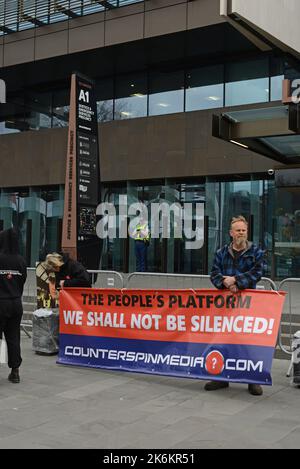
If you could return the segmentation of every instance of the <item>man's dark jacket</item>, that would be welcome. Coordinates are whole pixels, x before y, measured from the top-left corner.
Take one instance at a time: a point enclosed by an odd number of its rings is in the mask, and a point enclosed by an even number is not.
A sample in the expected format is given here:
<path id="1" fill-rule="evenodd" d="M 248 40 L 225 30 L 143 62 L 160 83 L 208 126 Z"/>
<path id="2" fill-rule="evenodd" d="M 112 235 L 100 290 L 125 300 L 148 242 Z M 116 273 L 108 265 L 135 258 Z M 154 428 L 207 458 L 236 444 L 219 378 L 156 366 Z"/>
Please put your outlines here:
<path id="1" fill-rule="evenodd" d="M 82 264 L 72 259 L 66 254 L 62 254 L 64 264 L 61 266 L 60 271 L 55 273 L 56 281 L 56 286 L 59 287 L 60 285 L 60 281 L 65 280 L 64 287 L 68 288 L 69 287 L 74 287 L 91 288 L 91 279 L 89 274 Z"/>
<path id="2" fill-rule="evenodd" d="M 223 284 L 223 278 L 227 276 L 232 276 L 236 278 L 236 285 L 240 290 L 249 289 L 255 289 L 257 284 L 263 276 L 266 269 L 265 255 L 265 251 L 261 249 L 249 241 L 247 248 L 242 252 L 238 258 L 235 258 L 232 248 L 232 245 L 227 245 L 216 252 L 211 272 L 210 278 L 214 286 L 218 289 L 227 289 Z"/>

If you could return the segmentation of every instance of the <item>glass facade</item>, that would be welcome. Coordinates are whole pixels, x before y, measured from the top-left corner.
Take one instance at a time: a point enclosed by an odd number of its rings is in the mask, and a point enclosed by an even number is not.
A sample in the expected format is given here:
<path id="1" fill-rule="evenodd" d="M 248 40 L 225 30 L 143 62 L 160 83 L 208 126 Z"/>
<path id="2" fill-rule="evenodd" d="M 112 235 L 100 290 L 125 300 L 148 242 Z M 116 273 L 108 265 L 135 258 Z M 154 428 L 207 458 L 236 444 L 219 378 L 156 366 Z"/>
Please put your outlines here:
<path id="1" fill-rule="evenodd" d="M 192 241 L 192 237 L 183 228 L 181 236 L 175 236 L 175 219 L 171 209 L 170 222 L 170 235 L 167 239 L 163 234 L 163 221 L 161 213 L 158 232 L 158 237 L 152 237 L 148 252 L 148 271 L 153 272 L 166 272 L 182 274 L 206 274 L 210 272 L 214 254 L 217 249 L 230 241 L 229 226 L 232 216 L 243 215 L 249 221 L 249 239 L 266 249 L 268 270 L 266 276 L 276 279 L 300 276 L 300 188 L 276 188 L 273 179 L 247 179 L 241 180 L 229 177 L 225 180 L 206 178 L 195 180 L 156 180 L 102 185 L 102 202 L 109 202 L 114 205 L 116 212 L 116 238 L 102 241 L 100 268 L 106 270 L 114 270 L 124 272 L 132 272 L 136 270 L 136 262 L 134 250 L 134 241 L 130 238 L 120 239 L 120 214 L 124 213 L 120 206 L 120 196 L 127 196 L 127 206 L 139 201 L 144 202 L 149 211 L 149 221 L 154 208 L 152 204 L 165 203 L 170 207 L 174 204 L 181 205 L 188 204 L 192 206 L 192 225 L 195 234 L 196 220 L 196 204 L 204 204 L 204 244 L 202 248 L 187 249 L 186 241 Z M 20 233 L 22 255 L 26 258 L 28 266 L 35 266 L 36 261 L 43 259 L 47 253 L 60 250 L 61 241 L 64 195 L 63 185 L 53 187 L 34 187 L 23 189 L 1 189 L 0 194 L 0 230 L 14 226 Z"/>
<path id="2" fill-rule="evenodd" d="M 197 203 L 204 204 L 204 246 L 200 249 L 186 249 L 187 234 L 182 230 L 182 237 L 175 238 L 174 225 L 172 215 L 170 219 L 170 237 L 166 239 L 163 235 L 162 219 L 159 228 L 159 236 L 151 241 L 148 251 L 148 270 L 154 272 L 206 274 L 210 271 L 215 251 L 221 246 L 229 242 L 229 226 L 232 216 L 243 215 L 249 222 L 249 239 L 265 248 L 268 254 L 268 276 L 274 275 L 280 279 L 282 273 L 274 263 L 273 246 L 275 233 L 276 206 L 274 181 L 268 180 L 237 180 L 233 178 L 225 181 L 206 178 L 200 180 L 159 180 L 139 182 L 128 182 L 120 186 L 104 184 L 103 192 L 105 201 L 110 201 L 116 204 L 117 212 L 116 226 L 119 226 L 119 195 L 127 195 L 129 205 L 142 200 L 149 210 L 149 220 L 151 220 L 151 211 L 154 203 L 166 203 L 170 206 L 175 203 L 182 207 L 186 203 L 193 205 L 193 227 L 195 227 L 195 208 Z M 103 244 L 101 259 L 101 268 L 130 272 L 135 271 L 134 241 L 132 239 L 122 240 L 117 238 L 113 240 L 106 240 Z"/>
<path id="3" fill-rule="evenodd" d="M 271 57 L 264 57 L 245 62 L 243 61 L 190 68 L 183 68 L 177 71 L 146 71 L 133 74 L 114 76 L 96 80 L 98 118 L 99 122 L 137 118 L 150 116 L 217 108 L 263 102 L 281 100 L 282 92 L 282 80 L 285 75 L 285 66 L 282 59 L 275 59 Z M 0 114 L 0 134 L 25 131 L 68 126 L 69 110 L 69 88 L 43 92 L 30 90 L 13 96 L 9 95 L 7 104 Z"/>
<path id="4" fill-rule="evenodd" d="M 56 186 L 56 187 L 40 188 L 35 187 L 23 189 L 2 189 L 0 192 L 0 230 L 9 228 L 13 226 L 19 231 L 21 242 L 21 251 L 27 262 L 27 266 L 35 266 L 35 262 L 44 258 L 47 253 L 59 249 L 61 242 L 61 237 L 64 199 L 64 190 L 62 186 Z"/>

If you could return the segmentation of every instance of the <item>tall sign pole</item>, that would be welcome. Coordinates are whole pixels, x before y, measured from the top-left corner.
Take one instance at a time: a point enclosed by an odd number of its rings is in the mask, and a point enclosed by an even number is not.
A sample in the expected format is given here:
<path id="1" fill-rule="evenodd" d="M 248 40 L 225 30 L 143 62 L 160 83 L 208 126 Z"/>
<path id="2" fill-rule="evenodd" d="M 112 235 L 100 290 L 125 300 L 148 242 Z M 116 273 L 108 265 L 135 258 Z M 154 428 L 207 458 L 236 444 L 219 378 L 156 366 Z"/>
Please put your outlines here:
<path id="1" fill-rule="evenodd" d="M 69 122 L 68 149 L 66 169 L 64 214 L 62 240 L 62 250 L 81 262 L 89 269 L 98 269 L 100 256 L 100 243 L 96 233 L 96 207 L 100 201 L 99 160 L 97 108 L 94 82 L 78 74 L 73 74 L 71 85 L 70 114 Z"/>

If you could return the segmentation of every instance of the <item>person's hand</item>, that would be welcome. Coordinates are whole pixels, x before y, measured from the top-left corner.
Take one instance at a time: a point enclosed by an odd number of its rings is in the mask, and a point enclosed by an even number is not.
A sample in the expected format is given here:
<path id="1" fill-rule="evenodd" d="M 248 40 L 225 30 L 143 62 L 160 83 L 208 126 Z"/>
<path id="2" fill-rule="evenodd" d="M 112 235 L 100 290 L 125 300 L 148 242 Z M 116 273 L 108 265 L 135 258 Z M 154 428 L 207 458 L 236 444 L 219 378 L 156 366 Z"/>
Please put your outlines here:
<path id="1" fill-rule="evenodd" d="M 65 281 L 63 280 L 61 281 L 60 282 L 60 286 L 63 290 L 64 286 Z"/>
<path id="2" fill-rule="evenodd" d="M 239 287 L 238 289 L 237 285 L 232 285 L 229 289 L 231 293 L 236 294 L 240 292 Z"/>
<path id="3" fill-rule="evenodd" d="M 231 277 L 227 276 L 229 277 L 224 277 L 223 282 L 224 286 L 228 289 L 230 289 L 230 287 L 234 286 L 236 282 L 236 281 L 235 277 Z"/>

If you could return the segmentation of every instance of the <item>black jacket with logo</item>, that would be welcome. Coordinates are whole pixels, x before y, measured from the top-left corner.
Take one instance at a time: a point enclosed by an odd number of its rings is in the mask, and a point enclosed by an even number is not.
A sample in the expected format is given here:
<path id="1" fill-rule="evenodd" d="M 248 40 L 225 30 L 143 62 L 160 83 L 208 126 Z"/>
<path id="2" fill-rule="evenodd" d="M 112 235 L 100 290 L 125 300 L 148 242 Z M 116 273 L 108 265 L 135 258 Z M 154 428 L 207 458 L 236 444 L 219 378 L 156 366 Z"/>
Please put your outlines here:
<path id="1" fill-rule="evenodd" d="M 70 258 L 67 254 L 63 254 L 63 258 L 64 264 L 61 266 L 60 271 L 55 273 L 56 281 L 56 287 L 60 287 L 60 281 L 64 280 L 64 287 L 74 287 L 91 288 L 91 279 L 89 274 L 82 264 Z"/>
<path id="2" fill-rule="evenodd" d="M 27 276 L 26 263 L 22 256 L 18 255 L 8 255 L 0 252 L 0 299 L 11 299 L 22 298 L 24 286 Z"/>

